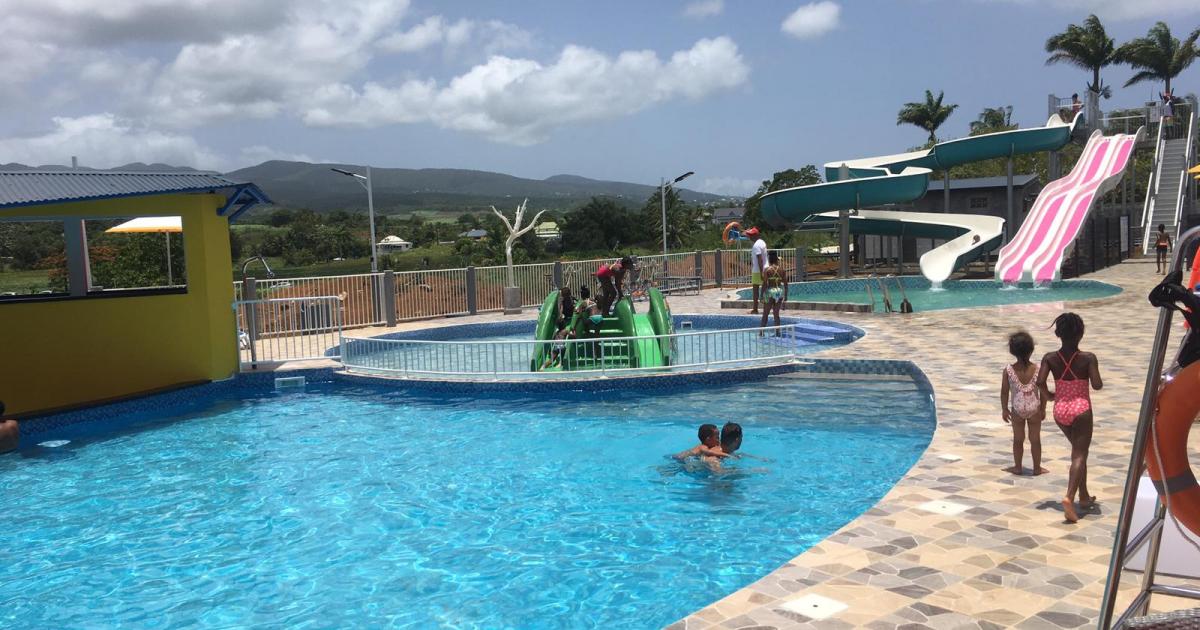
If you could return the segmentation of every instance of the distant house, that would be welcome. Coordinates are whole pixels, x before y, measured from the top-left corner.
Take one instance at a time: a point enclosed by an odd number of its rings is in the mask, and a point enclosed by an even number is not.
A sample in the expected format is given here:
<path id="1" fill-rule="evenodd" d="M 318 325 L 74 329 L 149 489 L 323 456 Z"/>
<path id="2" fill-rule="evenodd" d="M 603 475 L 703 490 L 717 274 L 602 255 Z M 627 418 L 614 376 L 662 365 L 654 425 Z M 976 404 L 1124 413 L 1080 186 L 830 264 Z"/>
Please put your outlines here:
<path id="1" fill-rule="evenodd" d="M 487 231 L 482 229 L 477 228 L 459 234 L 459 237 L 478 241 L 487 237 Z"/>
<path id="2" fill-rule="evenodd" d="M 741 221 L 745 211 L 744 207 L 739 206 L 714 209 L 712 213 L 712 223 L 719 225 L 724 225 L 732 221 Z"/>
<path id="3" fill-rule="evenodd" d="M 534 228 L 534 232 L 537 237 L 545 239 L 552 239 L 557 238 L 562 234 L 556 222 L 552 221 L 545 221 L 540 223 Z"/>
<path id="4" fill-rule="evenodd" d="M 387 253 L 408 251 L 413 248 L 413 243 L 404 240 L 400 237 L 393 235 L 388 235 L 378 242 L 378 248 L 381 253 Z"/>

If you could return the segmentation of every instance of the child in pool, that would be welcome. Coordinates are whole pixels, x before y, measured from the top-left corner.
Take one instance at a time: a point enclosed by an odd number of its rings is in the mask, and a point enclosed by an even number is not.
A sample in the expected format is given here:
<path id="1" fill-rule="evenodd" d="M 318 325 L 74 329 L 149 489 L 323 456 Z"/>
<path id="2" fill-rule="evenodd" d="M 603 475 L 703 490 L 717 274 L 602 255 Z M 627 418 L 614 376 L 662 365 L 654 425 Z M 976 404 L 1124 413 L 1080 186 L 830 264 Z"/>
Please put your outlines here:
<path id="1" fill-rule="evenodd" d="M 719 446 L 712 452 L 713 457 L 706 457 L 705 460 L 713 469 L 719 469 L 721 466 L 721 459 L 728 458 L 740 458 L 743 456 L 736 453 L 740 448 L 742 443 L 742 429 L 739 424 L 732 422 L 728 422 L 721 428 Z"/>
<path id="2" fill-rule="evenodd" d="M 1014 466 L 1004 470 L 1018 476 L 1023 473 L 1022 464 L 1025 437 L 1028 433 L 1033 465 L 1033 475 L 1039 475 L 1049 472 L 1041 466 L 1040 425 L 1045 416 L 1045 404 L 1040 394 L 1037 382 L 1038 366 L 1030 361 L 1035 342 L 1027 332 L 1016 332 L 1009 337 L 1009 351 L 1018 360 L 1002 370 L 1002 382 L 1000 396 L 1003 421 L 1012 425 Z"/>
<path id="3" fill-rule="evenodd" d="M 1087 459 L 1093 432 L 1093 410 L 1090 398 L 1089 386 L 1099 391 L 1103 384 L 1098 368 L 1098 359 L 1093 353 L 1080 351 L 1079 346 L 1085 330 L 1083 320 L 1076 313 L 1066 312 L 1054 319 L 1055 334 L 1061 339 L 1061 350 L 1043 356 L 1037 382 L 1045 400 L 1054 400 L 1053 415 L 1055 421 L 1071 444 L 1071 462 L 1066 496 L 1061 501 L 1067 522 L 1078 522 L 1075 499 L 1078 492 L 1081 499 L 1078 507 L 1087 510 L 1095 505 L 1096 497 L 1089 494 L 1087 487 Z M 1047 380 L 1052 373 L 1057 387 L 1053 393 L 1048 390 Z"/>
<path id="4" fill-rule="evenodd" d="M 694 456 L 719 458 L 727 456 L 721 449 L 721 443 L 717 425 L 712 424 L 703 424 L 699 427 L 698 435 L 701 444 L 674 455 L 675 459 L 684 460 Z"/>
<path id="5" fill-rule="evenodd" d="M 566 340 L 576 337 L 573 329 L 563 327 L 553 336 L 554 342 L 551 347 L 551 352 L 544 362 L 541 368 L 543 370 L 553 366 L 559 365 L 566 347 Z"/>

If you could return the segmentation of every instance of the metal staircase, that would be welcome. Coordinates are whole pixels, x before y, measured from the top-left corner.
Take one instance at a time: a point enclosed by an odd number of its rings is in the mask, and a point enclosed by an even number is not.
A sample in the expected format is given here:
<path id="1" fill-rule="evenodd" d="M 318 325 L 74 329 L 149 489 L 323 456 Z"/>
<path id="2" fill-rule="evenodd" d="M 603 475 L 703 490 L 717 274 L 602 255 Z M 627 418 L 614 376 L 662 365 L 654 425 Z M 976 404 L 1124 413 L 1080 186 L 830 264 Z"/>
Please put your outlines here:
<path id="1" fill-rule="evenodd" d="M 1148 255 L 1154 248 L 1155 242 L 1154 235 L 1159 225 L 1164 225 L 1167 233 L 1176 241 L 1180 233 L 1182 213 L 1187 196 L 1189 179 L 1187 171 L 1196 152 L 1196 118 L 1195 105 L 1191 104 L 1186 115 L 1178 118 L 1171 124 L 1159 124 L 1154 164 L 1152 168 L 1143 218 L 1143 252 Z"/>

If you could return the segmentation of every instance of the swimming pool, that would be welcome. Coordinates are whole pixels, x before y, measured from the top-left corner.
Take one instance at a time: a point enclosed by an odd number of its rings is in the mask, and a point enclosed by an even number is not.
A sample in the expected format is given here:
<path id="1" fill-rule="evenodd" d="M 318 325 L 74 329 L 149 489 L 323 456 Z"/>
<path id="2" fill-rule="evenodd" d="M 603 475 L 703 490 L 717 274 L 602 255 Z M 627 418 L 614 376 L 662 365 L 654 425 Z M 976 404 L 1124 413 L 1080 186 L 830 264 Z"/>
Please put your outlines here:
<path id="1" fill-rule="evenodd" d="M 909 377 L 874 380 L 772 378 L 744 384 L 691 386 L 658 395 L 609 393 L 520 394 L 429 394 L 340 382 L 310 384 L 305 393 L 282 395 L 232 385 L 178 407 L 163 406 L 124 417 L 119 424 L 83 425 L 39 434 L 35 440 L 71 439 L 59 449 L 31 445 L 0 459 L 0 473 L 10 491 L 0 497 L 9 549 L 22 561 L 0 563 L 0 624 L 7 627 L 154 626 L 393 626 L 478 628 L 661 627 L 765 575 L 869 508 L 903 475 L 929 443 L 934 425 L 931 397 Z M 678 465 L 663 456 L 694 445 L 697 424 L 732 419 L 746 427 L 744 452 L 766 459 L 742 459 L 722 474 Z"/>
<path id="2" fill-rule="evenodd" d="M 1122 292 L 1118 286 L 1092 280 L 1067 280 L 1054 283 L 1048 287 L 1006 287 L 992 280 L 966 280 L 946 281 L 941 289 L 932 289 L 928 280 L 918 276 L 904 276 L 903 280 L 904 290 L 900 290 L 895 277 L 882 279 L 893 307 L 898 311 L 905 294 L 916 311 L 1045 302 L 1082 300 L 1112 296 Z M 875 313 L 886 310 L 879 280 L 850 279 L 789 284 L 789 302 L 830 303 L 857 305 L 868 305 L 873 300 Z M 751 300 L 751 288 L 737 291 L 738 300 Z M 868 283 L 872 287 L 869 295 L 867 290 Z"/>

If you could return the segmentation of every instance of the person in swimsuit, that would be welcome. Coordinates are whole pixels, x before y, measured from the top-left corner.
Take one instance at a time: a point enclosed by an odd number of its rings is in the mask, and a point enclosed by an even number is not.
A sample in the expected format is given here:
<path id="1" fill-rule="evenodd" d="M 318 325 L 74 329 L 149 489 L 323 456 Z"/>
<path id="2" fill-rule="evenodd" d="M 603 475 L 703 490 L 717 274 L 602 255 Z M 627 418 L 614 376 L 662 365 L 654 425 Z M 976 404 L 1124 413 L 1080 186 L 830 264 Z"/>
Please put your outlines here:
<path id="1" fill-rule="evenodd" d="M 567 326 L 574 313 L 575 307 L 575 301 L 570 287 L 563 287 L 560 292 L 559 309 L 556 325 L 556 329 L 560 331 Z"/>
<path id="2" fill-rule="evenodd" d="M 4 420 L 5 406 L 3 402 L 0 402 L 0 453 L 16 449 L 18 445 L 19 433 L 19 423 L 15 420 Z"/>
<path id="3" fill-rule="evenodd" d="M 1055 335 L 1061 339 L 1061 350 L 1044 355 L 1037 380 L 1044 400 L 1054 400 L 1053 412 L 1054 420 L 1071 444 L 1071 463 L 1066 496 L 1061 500 L 1067 522 L 1078 522 L 1075 500 L 1077 492 L 1081 498 L 1079 509 L 1089 509 L 1095 505 L 1096 498 L 1087 491 L 1087 461 L 1093 430 L 1093 410 L 1090 399 L 1089 385 L 1097 390 L 1102 389 L 1103 384 L 1099 371 L 1097 358 L 1093 353 L 1080 351 L 1079 344 L 1084 334 L 1084 323 L 1079 315 L 1067 311 L 1054 320 Z M 1047 379 L 1052 373 L 1055 380 L 1055 390 L 1052 394 L 1047 387 Z"/>
<path id="4" fill-rule="evenodd" d="M 1157 274 L 1165 274 L 1168 270 L 1169 264 L 1169 260 L 1167 256 L 1173 245 L 1169 234 L 1166 232 L 1164 224 L 1159 224 L 1155 242 Z"/>
<path id="5" fill-rule="evenodd" d="M 783 266 L 779 264 L 777 252 L 771 251 L 768 255 L 768 264 L 762 271 L 763 288 L 762 297 L 763 308 L 760 328 L 766 328 L 769 315 L 773 312 L 776 330 L 774 336 L 780 336 L 780 312 L 782 303 L 787 299 L 788 278 Z M 760 330 L 760 336 L 764 334 Z"/>
<path id="6" fill-rule="evenodd" d="M 575 312 L 580 316 L 576 318 L 576 327 L 575 334 L 580 337 L 584 336 L 583 332 L 590 332 L 597 336 L 603 321 L 603 316 L 599 305 L 594 301 L 587 297 L 583 297 L 577 303 Z"/>
<path id="7" fill-rule="evenodd" d="M 1000 396 L 1003 422 L 1011 424 L 1013 432 L 1013 447 L 1014 466 L 1004 470 L 1016 475 L 1024 474 L 1022 466 L 1025 436 L 1028 432 L 1034 476 L 1048 472 L 1041 464 L 1040 425 L 1045 416 L 1045 408 L 1037 382 L 1038 366 L 1029 361 L 1034 349 L 1034 339 L 1027 332 L 1016 332 L 1009 337 L 1009 351 L 1017 360 L 1003 370 Z"/>
<path id="8" fill-rule="evenodd" d="M 683 460 L 693 457 L 727 457 L 727 455 L 720 450 L 720 436 L 718 428 L 715 424 L 703 424 L 699 427 L 698 435 L 701 444 L 672 456 L 676 459 Z"/>
<path id="9" fill-rule="evenodd" d="M 602 293 L 599 303 L 603 315 L 609 314 L 612 307 L 620 298 L 623 293 L 623 283 L 626 272 L 634 266 L 631 256 L 624 256 L 620 260 L 610 264 L 602 264 L 594 274 L 601 284 Z"/>

